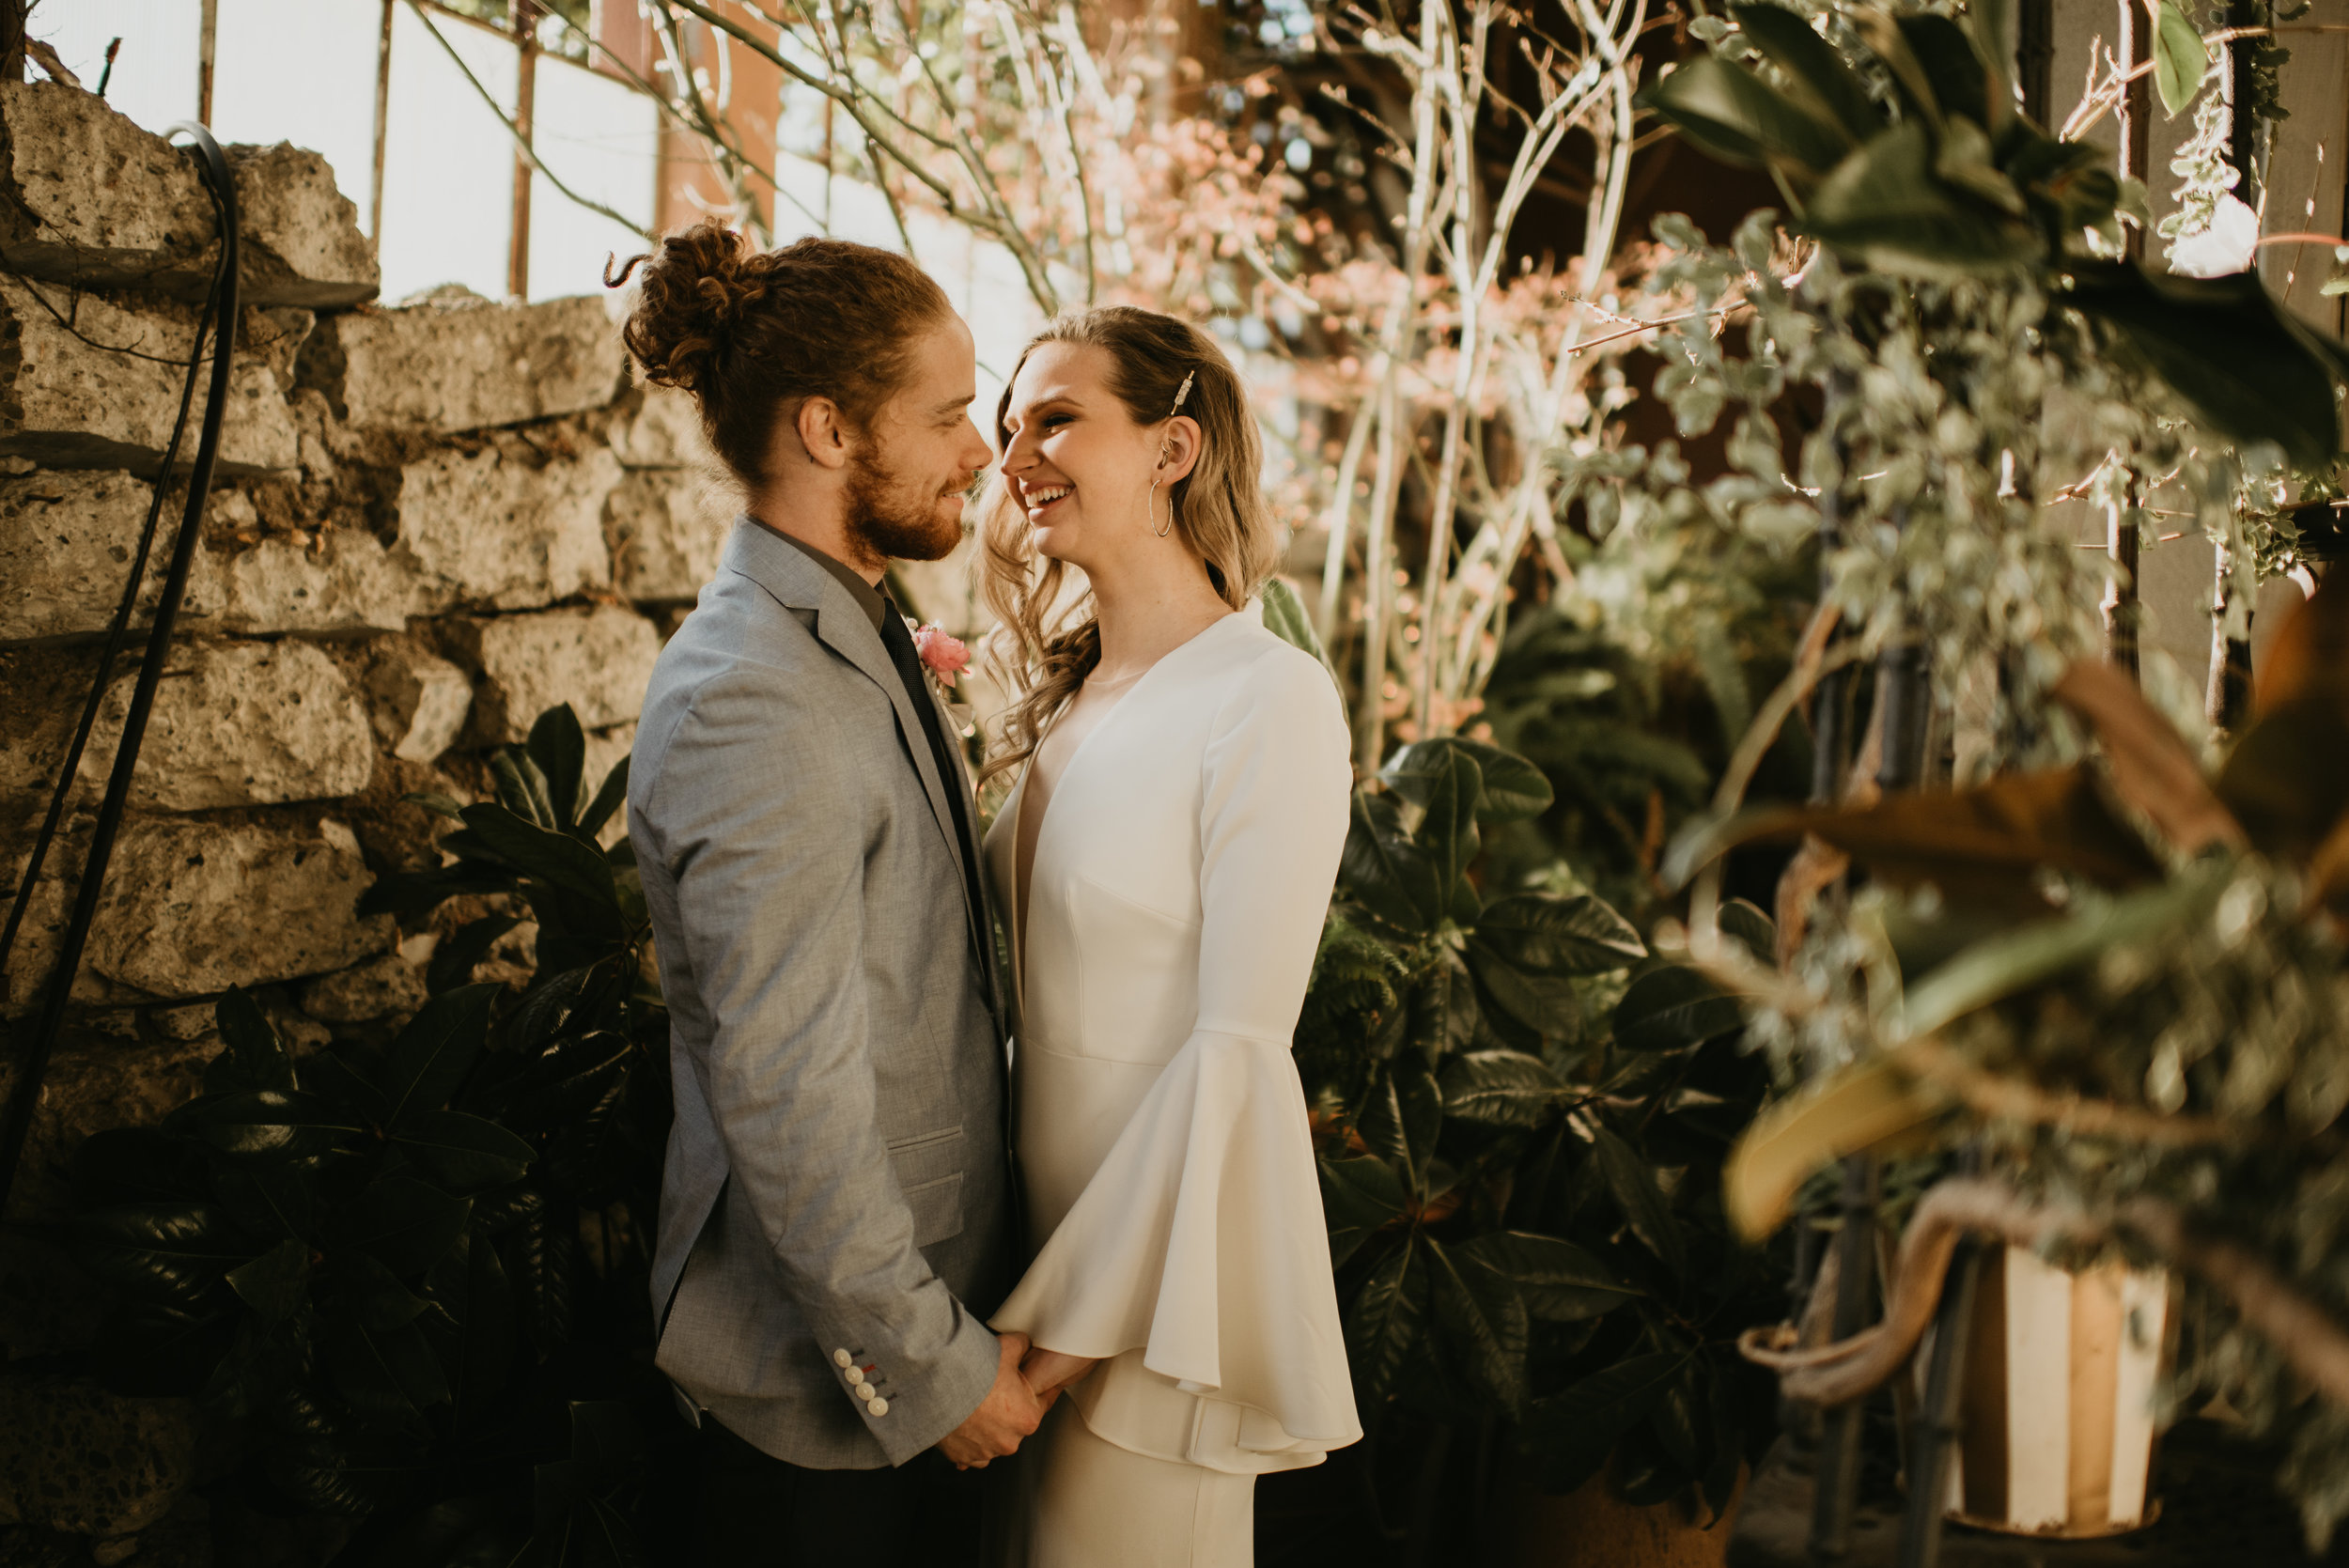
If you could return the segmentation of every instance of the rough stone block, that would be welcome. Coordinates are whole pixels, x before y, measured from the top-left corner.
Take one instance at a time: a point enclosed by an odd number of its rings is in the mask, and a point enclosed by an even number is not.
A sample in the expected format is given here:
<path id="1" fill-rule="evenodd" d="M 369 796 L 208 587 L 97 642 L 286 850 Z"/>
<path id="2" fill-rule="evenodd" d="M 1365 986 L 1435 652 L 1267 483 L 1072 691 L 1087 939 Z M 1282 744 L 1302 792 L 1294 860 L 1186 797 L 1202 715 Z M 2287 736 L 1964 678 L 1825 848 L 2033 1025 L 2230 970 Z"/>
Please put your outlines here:
<path id="1" fill-rule="evenodd" d="M 312 827 L 282 821 L 233 824 L 134 818 L 122 831 L 72 995 L 76 1001 L 115 1005 L 212 995 L 234 984 L 249 986 L 342 970 L 390 949 L 396 937 L 388 916 L 358 917 L 354 906 L 372 877 L 350 827 L 329 818 Z M 17 950 L 10 957 L 0 1012 L 18 1017 L 32 1008 L 36 986 L 51 970 L 68 911 L 56 867 L 81 864 L 85 833 L 63 837 L 34 893 Z"/>
<path id="2" fill-rule="evenodd" d="M 716 462 L 703 434 L 694 399 L 690 394 L 674 389 L 646 385 L 636 389 L 618 408 L 611 427 L 610 442 L 622 462 L 631 468 L 716 468 Z"/>
<path id="3" fill-rule="evenodd" d="M 208 289 L 215 260 L 216 223 L 193 154 L 141 128 L 91 93 L 54 83 L 0 83 L 0 265 L 27 275 L 99 287 L 140 286 L 199 300 Z M 241 287 L 246 303 L 336 310 L 374 298 L 380 282 L 375 253 L 322 155 L 283 145 L 226 147 L 236 181 L 241 218 Z"/>
<path id="4" fill-rule="evenodd" d="M 653 470 L 630 473 L 611 493 L 607 505 L 605 526 L 616 589 L 623 597 L 639 601 L 691 601 L 715 574 L 728 529 L 728 518 L 712 485 L 692 471 Z"/>
<path id="5" fill-rule="evenodd" d="M 70 1160 L 84 1141 L 95 1133 L 123 1126 L 150 1126 L 200 1093 L 203 1068 L 221 1049 L 220 1038 L 210 1032 L 158 1045 L 84 1031 L 62 1039 L 46 1074 L 10 1202 L 9 1218 L 19 1222 L 64 1218 L 70 1190 Z M 13 1068 L 0 1073 L 13 1094 Z"/>
<path id="6" fill-rule="evenodd" d="M 83 1379 L 18 1375 L 0 1378 L 0 1520 L 89 1536 L 118 1537 L 132 1534 L 161 1520 L 195 1476 L 199 1426 L 193 1401 L 126 1398 L 111 1394 Z"/>
<path id="7" fill-rule="evenodd" d="M 493 445 L 475 453 L 442 451 L 402 468 L 398 494 L 398 536 L 391 556 L 415 582 L 410 608 L 420 613 L 460 607 L 535 608 L 609 582 L 611 566 L 601 524 L 605 501 L 623 473 L 608 448 L 595 447 L 580 458 L 540 458 L 527 450 Z"/>
<path id="8" fill-rule="evenodd" d="M 477 674 L 472 736 L 484 744 L 523 740 L 536 718 L 547 708 L 569 702 L 584 728 L 600 729 L 636 719 L 661 643 L 651 623 L 628 610 L 602 606 L 589 609 L 451 622 L 443 630 L 452 656 Z"/>
<path id="9" fill-rule="evenodd" d="M 428 1000 L 423 971 L 397 951 L 369 962 L 311 981 L 301 990 L 301 1008 L 312 1017 L 330 1024 L 361 1023 L 413 1012 Z"/>
<path id="10" fill-rule="evenodd" d="M 320 322 L 301 356 L 301 382 L 323 390 L 338 416 L 356 426 L 410 427 L 448 433 L 515 424 L 601 408 L 620 390 L 624 359 L 615 329 L 594 296 L 527 304 L 503 304 L 466 296 L 332 317 Z"/>
<path id="11" fill-rule="evenodd" d="M 462 732 L 473 700 L 472 685 L 465 672 L 402 636 L 379 639 L 370 648 L 365 685 L 375 730 L 397 757 L 410 762 L 428 763 L 454 745 Z"/>
<path id="12" fill-rule="evenodd" d="M 142 742 L 131 800 L 133 809 L 181 812 L 341 798 L 366 788 L 374 768 L 374 751 L 366 711 L 334 661 L 314 645 L 291 640 L 277 643 L 191 644 L 180 646 L 166 666 Z M 102 788 L 127 714 L 135 675 L 127 672 L 108 690 L 81 772 L 93 790 Z"/>
<path id="13" fill-rule="evenodd" d="M 19 456 L 54 467 L 125 468 L 150 474 L 159 468 L 178 414 L 197 312 L 192 305 L 155 297 L 73 295 L 62 287 L 0 275 L 0 456 Z M 298 439 L 285 396 L 266 354 L 240 354 L 233 368 L 219 459 L 224 474 L 290 469 L 298 459 Z M 199 373 L 180 459 L 192 460 L 209 395 L 208 370 Z M 279 328 L 263 323 L 253 334 L 271 339 Z M 60 317 L 70 313 L 71 331 Z"/>
<path id="14" fill-rule="evenodd" d="M 61 469 L 0 480 L 0 644 L 101 634 L 116 611 L 152 492 L 151 485 L 129 474 Z M 412 591 L 372 535 L 334 529 L 308 545 L 275 535 L 238 551 L 200 548 L 193 561 L 179 625 L 192 630 L 326 632 L 401 629 Z M 147 627 L 159 596 L 183 505 L 183 490 L 169 493 L 132 625 Z M 208 531 L 256 527 L 253 501 L 237 489 L 219 489 L 208 503 Z"/>

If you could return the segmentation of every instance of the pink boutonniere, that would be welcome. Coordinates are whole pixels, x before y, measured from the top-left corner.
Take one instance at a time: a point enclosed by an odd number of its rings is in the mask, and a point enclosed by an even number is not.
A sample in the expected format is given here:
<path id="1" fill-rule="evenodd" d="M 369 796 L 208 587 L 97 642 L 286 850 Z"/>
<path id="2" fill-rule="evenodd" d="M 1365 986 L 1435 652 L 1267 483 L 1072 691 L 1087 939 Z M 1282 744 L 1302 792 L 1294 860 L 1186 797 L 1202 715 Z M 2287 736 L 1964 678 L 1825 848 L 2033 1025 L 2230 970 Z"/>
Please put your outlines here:
<path id="1" fill-rule="evenodd" d="M 970 650 L 963 642 L 950 635 L 935 623 L 915 627 L 909 618 L 909 627 L 920 660 L 943 688 L 952 688 L 971 661 Z"/>

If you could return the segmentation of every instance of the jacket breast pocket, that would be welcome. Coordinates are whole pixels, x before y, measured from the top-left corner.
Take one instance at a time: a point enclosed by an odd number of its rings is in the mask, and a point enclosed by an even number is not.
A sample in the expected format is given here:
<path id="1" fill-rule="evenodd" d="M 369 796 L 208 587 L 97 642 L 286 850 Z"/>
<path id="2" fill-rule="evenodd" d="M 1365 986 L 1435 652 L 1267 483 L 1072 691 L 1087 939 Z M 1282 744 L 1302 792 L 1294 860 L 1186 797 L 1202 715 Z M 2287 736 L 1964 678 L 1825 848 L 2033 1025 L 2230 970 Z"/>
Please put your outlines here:
<path id="1" fill-rule="evenodd" d="M 926 1247 L 957 1235 L 963 1227 L 961 1193 L 966 1140 L 959 1126 L 893 1142 L 889 1148 L 899 1188 L 911 1212 L 915 1247 Z"/>

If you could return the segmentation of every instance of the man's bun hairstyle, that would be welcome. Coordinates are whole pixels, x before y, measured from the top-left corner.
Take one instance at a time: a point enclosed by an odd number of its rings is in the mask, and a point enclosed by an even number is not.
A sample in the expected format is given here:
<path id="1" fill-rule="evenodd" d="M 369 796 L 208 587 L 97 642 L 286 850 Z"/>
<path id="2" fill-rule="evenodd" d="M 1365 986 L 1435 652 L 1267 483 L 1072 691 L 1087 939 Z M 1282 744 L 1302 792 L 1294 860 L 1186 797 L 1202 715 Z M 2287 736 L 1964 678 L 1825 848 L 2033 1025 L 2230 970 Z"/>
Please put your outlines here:
<path id="1" fill-rule="evenodd" d="M 638 297 L 622 332 L 623 342 L 648 382 L 692 393 L 711 447 L 738 481 L 754 492 L 771 477 L 782 430 L 808 396 L 826 396 L 838 405 L 851 425 L 862 427 L 902 381 L 914 342 L 924 329 L 951 315 L 951 304 L 938 284 L 905 256 L 849 241 L 811 236 L 765 253 L 713 219 L 661 240 L 658 252 L 631 258 L 609 283 L 615 287 L 638 273 Z"/>

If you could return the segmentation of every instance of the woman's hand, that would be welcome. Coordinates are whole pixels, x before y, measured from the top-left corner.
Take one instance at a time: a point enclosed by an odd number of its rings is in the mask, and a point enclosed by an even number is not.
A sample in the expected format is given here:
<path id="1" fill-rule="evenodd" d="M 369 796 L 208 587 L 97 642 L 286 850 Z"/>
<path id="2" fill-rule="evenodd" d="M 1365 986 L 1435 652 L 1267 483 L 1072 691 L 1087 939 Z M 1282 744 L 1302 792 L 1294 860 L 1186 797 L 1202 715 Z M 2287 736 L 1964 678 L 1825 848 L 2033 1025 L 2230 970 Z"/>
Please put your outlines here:
<path id="1" fill-rule="evenodd" d="M 1098 1363 L 1097 1359 L 1077 1357 L 1037 1346 L 1030 1349 L 1020 1364 L 1020 1372 L 1040 1403 L 1049 1404 L 1063 1390 L 1081 1381 Z"/>

